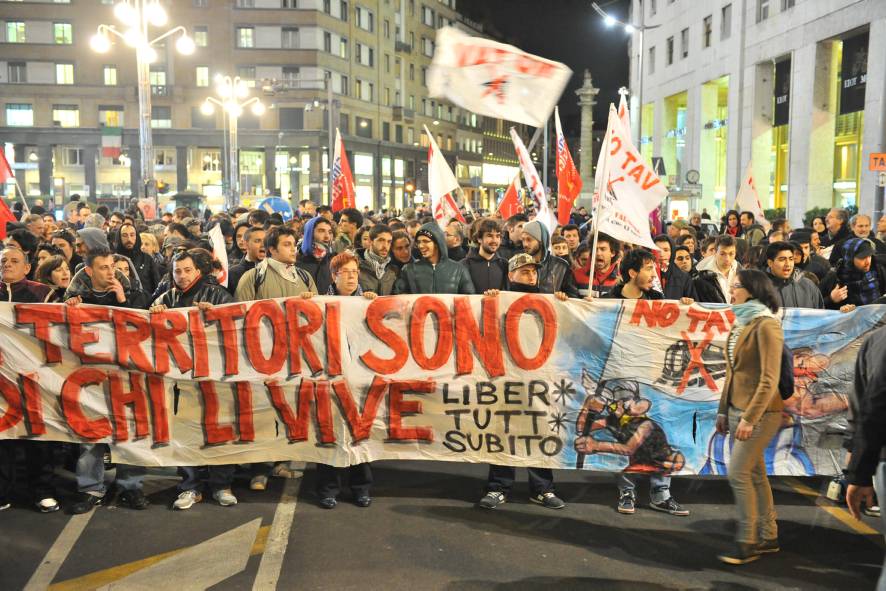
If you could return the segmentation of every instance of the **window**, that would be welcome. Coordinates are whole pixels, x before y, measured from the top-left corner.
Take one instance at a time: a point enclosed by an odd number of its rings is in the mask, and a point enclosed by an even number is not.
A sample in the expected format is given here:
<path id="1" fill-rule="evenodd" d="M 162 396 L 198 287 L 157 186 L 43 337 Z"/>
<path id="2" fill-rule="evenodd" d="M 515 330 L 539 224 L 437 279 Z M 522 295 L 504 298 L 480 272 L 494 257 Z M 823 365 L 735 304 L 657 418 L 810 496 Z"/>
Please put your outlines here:
<path id="1" fill-rule="evenodd" d="M 385 64 L 385 71 L 386 73 L 390 73 L 390 54 L 385 54 L 384 58 Z"/>
<path id="2" fill-rule="evenodd" d="M 756 22 L 759 23 L 769 18 L 770 4 L 770 0 L 757 0 Z"/>
<path id="3" fill-rule="evenodd" d="M 373 102 L 374 86 L 371 82 L 359 79 L 356 82 L 356 97 L 364 101 Z"/>
<path id="4" fill-rule="evenodd" d="M 156 166 L 160 167 L 165 166 L 174 166 L 176 161 L 175 159 L 176 151 L 173 147 L 173 149 L 155 148 L 154 152 L 155 156 L 154 158 Z"/>
<path id="5" fill-rule="evenodd" d="M 279 128 L 285 130 L 293 130 L 304 129 L 304 108 L 293 108 L 281 107 L 279 110 Z"/>
<path id="6" fill-rule="evenodd" d="M 208 0 L 193 0 L 193 6 L 197 8 L 207 8 L 208 6 Z"/>
<path id="7" fill-rule="evenodd" d="M 370 32 L 374 32 L 374 14 L 369 10 L 358 5 L 355 9 L 356 23 L 357 27 Z"/>
<path id="8" fill-rule="evenodd" d="M 720 29 L 721 35 L 721 40 L 725 40 L 729 38 L 731 34 L 732 5 L 731 3 L 730 3 L 722 7 L 721 12 L 721 25 Z"/>
<path id="9" fill-rule="evenodd" d="M 413 95 L 409 95 L 408 100 L 407 108 L 411 110 L 415 110 L 415 96 Z"/>
<path id="10" fill-rule="evenodd" d="M 706 16 L 703 21 L 703 34 L 702 38 L 703 48 L 708 48 L 711 46 L 712 38 L 712 15 Z"/>
<path id="11" fill-rule="evenodd" d="M 254 0 L 236 0 L 236 7 L 239 8 L 254 8 Z"/>
<path id="12" fill-rule="evenodd" d="M 657 12 L 656 0 L 649 0 L 650 14 L 650 16 L 655 16 Z"/>
<path id="13" fill-rule="evenodd" d="M 672 65 L 674 58 L 674 37 L 668 37 L 666 43 L 666 65 Z"/>
<path id="14" fill-rule="evenodd" d="M 357 136 L 372 139 L 372 121 L 363 117 L 355 116 L 355 132 Z"/>
<path id="15" fill-rule="evenodd" d="M 191 107 L 191 127 L 198 129 L 215 129 L 216 125 L 216 118 L 215 113 L 204 115 L 200 107 Z M 206 170 L 204 162 L 204 166 L 203 170 Z"/>
<path id="16" fill-rule="evenodd" d="M 689 30 L 690 29 L 686 28 L 681 31 L 681 54 L 682 58 L 686 58 L 689 53 Z"/>
<path id="17" fill-rule="evenodd" d="M 112 65 L 105 65 L 103 68 L 103 81 L 104 85 L 109 86 L 117 86 L 117 70 L 116 66 Z"/>
<path id="18" fill-rule="evenodd" d="M 356 58 L 359 63 L 365 66 L 374 67 L 374 49 L 366 45 L 359 43 L 355 44 L 356 50 Z"/>
<path id="19" fill-rule="evenodd" d="M 323 36 L 324 42 L 324 51 L 328 53 L 332 53 L 332 37 L 330 32 L 324 32 Z"/>
<path id="20" fill-rule="evenodd" d="M 63 85 L 72 85 L 74 82 L 74 75 L 73 64 L 56 64 L 56 84 Z"/>
<path id="21" fill-rule="evenodd" d="M 390 88 L 386 87 L 384 89 L 384 105 L 387 106 L 391 106 L 391 93 Z"/>
<path id="22" fill-rule="evenodd" d="M 331 15 L 331 0 L 323 0 L 323 12 L 327 14 Z"/>
<path id="23" fill-rule="evenodd" d="M 164 65 L 160 65 L 158 66 L 150 66 L 149 78 L 151 87 L 166 87 L 167 76 Z"/>
<path id="24" fill-rule="evenodd" d="M 247 86 L 251 87 L 255 86 L 256 71 L 256 67 L 252 65 L 242 65 L 237 67 L 237 74 L 240 78 L 246 82 Z"/>
<path id="25" fill-rule="evenodd" d="M 99 122 L 106 127 L 124 127 L 124 108 L 121 106 L 103 106 L 99 105 Z"/>
<path id="26" fill-rule="evenodd" d="M 421 81 L 423 86 L 427 86 L 427 67 L 422 67 L 421 70 Z"/>
<path id="27" fill-rule="evenodd" d="M 781 11 L 785 11 L 795 6 L 795 0 L 781 0 Z"/>
<path id="28" fill-rule="evenodd" d="M 430 27 L 435 27 L 435 15 L 433 10 L 426 6 L 422 6 L 422 23 Z"/>
<path id="29" fill-rule="evenodd" d="M 172 128 L 171 113 L 171 107 L 167 106 L 152 106 L 151 113 L 151 128 Z"/>
<path id="30" fill-rule="evenodd" d="M 414 64 L 410 63 L 409 66 L 409 79 L 410 81 L 414 81 L 415 77 L 415 68 Z"/>
<path id="31" fill-rule="evenodd" d="M 31 104 L 13 103 L 8 103 L 6 106 L 6 126 L 33 126 L 34 122 L 33 112 L 33 108 Z"/>
<path id="32" fill-rule="evenodd" d="M 395 141 L 402 144 L 403 142 L 403 129 L 402 125 L 395 125 Z"/>
<path id="33" fill-rule="evenodd" d="M 342 75 L 340 79 L 340 87 L 341 91 L 340 94 L 345 95 L 349 95 L 349 77 Z"/>
<path id="34" fill-rule="evenodd" d="M 210 75 L 208 66 L 196 66 L 195 78 L 196 86 L 199 87 L 209 87 L 210 81 Z"/>
<path id="35" fill-rule="evenodd" d="M 53 105 L 52 117 L 54 125 L 62 127 L 79 127 L 79 107 L 75 105 Z"/>
<path id="36" fill-rule="evenodd" d="M 7 21 L 6 26 L 7 29 L 6 34 L 6 41 L 9 43 L 26 43 L 26 30 L 25 23 L 20 21 Z"/>
<path id="37" fill-rule="evenodd" d="M 349 55 L 348 48 L 348 40 L 345 38 L 341 38 L 339 44 L 337 55 L 342 58 L 347 59 Z"/>
<path id="38" fill-rule="evenodd" d="M 72 25 L 69 23 L 54 23 L 53 27 L 54 39 L 54 44 L 72 44 Z"/>
<path id="39" fill-rule="evenodd" d="M 297 7 L 297 1 L 295 0 L 281 0 L 281 8 L 284 9 L 296 9 Z"/>
<path id="40" fill-rule="evenodd" d="M 78 167 L 83 166 L 83 152 L 82 148 L 70 147 L 62 146 L 64 147 L 60 147 L 60 153 L 62 162 L 62 166 L 69 167 Z"/>
<path id="41" fill-rule="evenodd" d="M 8 81 L 11 83 L 27 83 L 27 64 L 24 62 L 8 62 Z"/>
<path id="42" fill-rule="evenodd" d="M 422 37 L 423 54 L 428 57 L 433 57 L 434 53 L 434 41 L 428 38 Z"/>
<path id="43" fill-rule="evenodd" d="M 390 141 L 390 123 L 386 121 L 382 121 L 382 141 Z"/>
<path id="44" fill-rule="evenodd" d="M 390 22 L 387 18 L 383 22 L 383 32 L 384 36 L 386 39 L 390 39 Z"/>
<path id="45" fill-rule="evenodd" d="M 297 87 L 298 83 L 299 72 L 299 68 L 295 66 L 284 66 L 282 69 L 282 79 L 284 86 L 289 88 L 293 88 Z"/>
<path id="46" fill-rule="evenodd" d="M 198 47 L 208 47 L 208 26 L 195 26 L 193 34 L 194 38 L 195 45 Z"/>
<path id="47" fill-rule="evenodd" d="M 236 27 L 236 39 L 237 47 L 242 48 L 254 48 L 254 27 Z"/>
<path id="48" fill-rule="evenodd" d="M 340 5 L 340 15 L 341 20 L 347 22 L 348 20 L 348 16 L 349 6 L 347 1 L 341 0 Z"/>
<path id="49" fill-rule="evenodd" d="M 200 160 L 202 172 L 217 172 L 221 171 L 221 152 L 217 150 L 201 150 Z"/>
<path id="50" fill-rule="evenodd" d="M 655 47 L 653 46 L 648 49 L 648 74 L 654 74 L 655 70 Z"/>
<path id="51" fill-rule="evenodd" d="M 298 28 L 292 27 L 283 27 L 281 33 L 281 47 L 288 49 L 295 49 L 299 47 L 298 36 Z"/>

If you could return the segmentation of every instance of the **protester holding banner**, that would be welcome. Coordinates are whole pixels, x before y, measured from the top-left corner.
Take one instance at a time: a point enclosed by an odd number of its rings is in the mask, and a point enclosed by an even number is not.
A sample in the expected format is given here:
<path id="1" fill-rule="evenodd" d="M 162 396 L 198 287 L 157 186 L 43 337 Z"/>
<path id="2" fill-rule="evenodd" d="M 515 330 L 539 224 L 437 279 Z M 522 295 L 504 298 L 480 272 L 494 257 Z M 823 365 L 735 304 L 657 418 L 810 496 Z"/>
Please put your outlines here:
<path id="1" fill-rule="evenodd" d="M 310 274 L 314 281 L 318 293 L 325 294 L 332 283 L 329 262 L 335 253 L 332 242 L 334 231 L 333 225 L 325 217 L 317 216 L 306 223 L 304 230 L 304 235 L 297 255 L 296 266 Z M 336 244 L 343 251 L 351 248 L 351 241 L 345 247 L 341 240 L 350 240 L 347 233 L 341 233 Z M 349 227 L 348 222 L 344 224 Z"/>
<path id="2" fill-rule="evenodd" d="M 719 433 L 732 433 L 734 439 L 729 462 L 728 477 L 735 497 L 738 521 L 734 548 L 718 556 L 724 563 L 738 565 L 757 560 L 761 554 L 779 552 L 775 507 L 766 471 L 764 451 L 781 426 L 784 406 L 778 390 L 784 339 L 780 322 L 775 315 L 779 309 L 779 297 L 771 282 L 763 272 L 754 269 L 739 271 L 732 287 L 732 299 L 735 322 L 727 339 L 727 374 L 720 400 L 716 426 Z"/>
<path id="3" fill-rule="evenodd" d="M 292 230 L 277 226 L 267 231 L 265 241 L 266 258 L 243 275 L 235 292 L 236 301 L 248 301 L 284 297 L 300 297 L 309 298 L 317 293 L 317 287 L 313 277 L 306 271 L 296 266 L 297 238 Z M 328 227 L 328 223 L 323 226 Z"/>
<path id="4" fill-rule="evenodd" d="M 621 251 L 621 243 L 604 233 L 600 233 L 598 236 L 593 278 L 592 290 L 598 297 L 602 297 L 610 293 L 617 284 L 619 276 L 619 259 Z"/>
<path id="5" fill-rule="evenodd" d="M 471 249 L 467 256 L 460 263 L 468 269 L 477 293 L 485 293 L 488 289 L 507 290 L 508 262 L 499 255 L 502 236 L 500 224 L 493 218 L 482 218 L 476 226 L 476 239 L 479 245 Z"/>
<path id="6" fill-rule="evenodd" d="M 766 272 L 776 290 L 781 307 L 790 307 L 820 309 L 824 309 L 824 302 L 818 287 L 807 278 L 795 272 L 795 255 L 793 246 L 789 243 L 784 241 L 770 243 L 766 248 L 765 252 L 767 268 Z"/>
<path id="7" fill-rule="evenodd" d="M 363 462 L 344 468 L 338 468 L 322 463 L 317 463 L 317 476 L 316 487 L 320 508 L 333 509 L 337 506 L 337 498 L 341 491 L 342 477 L 346 475 L 355 505 L 362 508 L 370 507 L 371 502 L 370 489 L 373 479 L 369 462 Z M 379 294 L 361 289 L 359 282 L 360 271 L 358 257 L 348 250 L 332 258 L 330 265 L 333 282 L 329 289 L 329 295 L 346 296 L 361 296 L 370 300 L 375 299 Z"/>
<path id="8" fill-rule="evenodd" d="M 244 253 L 246 254 L 238 262 L 229 268 L 228 275 L 228 284 L 227 288 L 230 294 L 234 295 L 241 278 L 248 271 L 252 269 L 260 262 L 264 260 L 266 256 L 266 252 L 264 244 L 266 233 L 265 228 L 251 227 L 247 227 L 243 235 Z"/>
<path id="9" fill-rule="evenodd" d="M 367 230 L 369 238 L 369 247 L 357 250 L 357 257 L 359 261 L 359 282 L 361 289 L 383 296 L 391 295 L 399 270 L 397 266 L 393 264 L 391 255 L 393 238 L 393 233 L 390 227 L 384 224 L 376 224 Z"/>
<path id="10" fill-rule="evenodd" d="M 150 308 L 152 314 L 160 313 L 169 308 L 185 308 L 195 306 L 202 310 L 209 310 L 212 306 L 231 303 L 235 301 L 228 291 L 217 283 L 213 274 L 211 254 L 202 249 L 191 249 L 176 255 L 172 261 L 172 274 L 174 286 L 158 298 Z M 201 485 L 201 471 L 205 470 L 208 474 L 208 486 L 213 497 L 220 506 L 234 506 L 238 502 L 231 489 L 236 465 L 215 465 L 202 468 L 186 466 L 177 468 L 182 480 L 178 486 L 179 494 L 172 506 L 175 510 L 185 510 L 202 501 L 203 496 L 199 489 Z"/>
<path id="11" fill-rule="evenodd" d="M 392 233 L 391 250 L 391 264 L 397 272 L 398 276 L 404 266 L 413 261 L 412 254 L 412 238 L 408 232 L 403 230 L 396 230 Z"/>
<path id="12" fill-rule="evenodd" d="M 538 264 L 538 284 L 542 293 L 564 292 L 568 297 L 575 298 L 580 297 L 569 262 L 549 252 L 550 244 L 550 235 L 546 226 L 536 219 L 524 225 L 521 237 L 524 252 L 532 256 L 533 260 Z"/>
<path id="13" fill-rule="evenodd" d="M 416 234 L 415 243 L 419 251 L 420 259 L 405 265 L 394 287 L 393 294 L 472 294 L 476 292 L 467 268 L 448 258 L 446 242 L 442 231 L 436 222 L 423 224 Z"/>
<path id="14" fill-rule="evenodd" d="M 656 273 L 654 256 L 646 250 L 637 249 L 626 252 L 620 264 L 621 282 L 604 298 L 646 300 L 662 300 L 664 295 L 652 288 Z M 671 479 L 669 475 L 652 472 L 649 476 L 650 482 L 650 508 L 677 516 L 688 516 L 691 512 L 682 506 L 671 496 L 670 489 Z M 619 492 L 617 507 L 618 512 L 624 514 L 634 514 L 636 510 L 636 476 L 622 472 L 615 474 Z"/>

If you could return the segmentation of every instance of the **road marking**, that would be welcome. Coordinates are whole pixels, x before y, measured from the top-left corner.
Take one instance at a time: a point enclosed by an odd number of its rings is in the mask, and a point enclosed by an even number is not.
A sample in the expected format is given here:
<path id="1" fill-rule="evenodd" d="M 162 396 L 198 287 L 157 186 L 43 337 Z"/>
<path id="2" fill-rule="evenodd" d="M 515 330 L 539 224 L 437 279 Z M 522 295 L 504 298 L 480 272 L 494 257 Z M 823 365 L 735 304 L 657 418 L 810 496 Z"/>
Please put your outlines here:
<path id="1" fill-rule="evenodd" d="M 99 591 L 110 591 L 114 589 L 124 589 L 128 591 L 153 591 L 168 587 L 171 581 L 175 581 L 178 587 L 184 589 L 207 589 L 218 584 L 243 571 L 246 567 L 261 524 L 261 518 L 256 518 L 248 523 L 223 533 L 199 544 L 189 547 L 174 555 L 100 588 Z"/>
<path id="2" fill-rule="evenodd" d="M 795 492 L 806 497 L 813 499 L 814 504 L 854 531 L 867 536 L 872 535 L 877 537 L 879 542 L 882 540 L 880 532 L 861 521 L 857 520 L 846 510 L 838 506 L 832 505 L 827 501 L 823 500 L 819 493 L 795 478 L 786 478 L 782 480 Z"/>
<path id="3" fill-rule="evenodd" d="M 110 584 L 134 573 L 180 553 L 189 547 L 184 547 L 128 563 L 119 565 L 72 579 L 60 582 L 49 586 L 48 591 L 88 591 Z M 249 555 L 256 556 L 261 554 L 264 550 L 270 528 L 267 524 L 259 529 Z"/>
<path id="4" fill-rule="evenodd" d="M 43 559 L 24 588 L 24 591 L 42 591 L 48 587 L 56 575 L 95 512 L 94 509 L 88 513 L 72 516 Z"/>
<path id="5" fill-rule="evenodd" d="M 253 591 L 271 591 L 276 589 L 287 547 L 302 479 L 287 479 L 284 485 L 283 491 L 275 513 L 255 580 L 253 586 Z"/>

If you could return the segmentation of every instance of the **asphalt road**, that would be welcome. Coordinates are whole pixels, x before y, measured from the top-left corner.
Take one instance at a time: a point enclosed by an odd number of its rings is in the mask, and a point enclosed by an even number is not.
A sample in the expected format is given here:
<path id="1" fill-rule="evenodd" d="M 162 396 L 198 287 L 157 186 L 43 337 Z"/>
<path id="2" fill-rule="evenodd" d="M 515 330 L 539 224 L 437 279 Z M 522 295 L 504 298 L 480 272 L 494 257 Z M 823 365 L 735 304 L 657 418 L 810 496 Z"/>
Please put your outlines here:
<path id="1" fill-rule="evenodd" d="M 44 516 L 24 506 L 0 512 L 0 589 L 273 589 L 446 589 L 451 590 L 542 589 L 873 589 L 884 553 L 877 519 L 853 522 L 846 511 L 817 496 L 827 483 L 822 479 L 774 478 L 782 552 L 738 568 L 718 563 L 716 553 L 728 547 L 734 526 L 731 493 L 725 480 L 676 478 L 671 491 L 693 514 L 683 519 L 640 508 L 632 517 L 615 513 L 616 490 L 610 475 L 556 472 L 558 493 L 569 504 L 561 511 L 548 510 L 528 502 L 524 475 L 509 503 L 489 512 L 474 507 L 485 482 L 486 466 L 451 463 L 406 461 L 374 463 L 373 506 L 358 509 L 344 493 L 336 510 L 319 509 L 313 490 L 314 474 L 310 467 L 302 480 L 273 480 L 267 492 L 249 492 L 245 478 L 234 483 L 239 505 L 226 509 L 207 501 L 186 512 L 169 511 L 177 480 L 172 472 L 149 477 L 145 487 L 153 504 L 146 512 L 104 506 L 83 517 L 61 512 Z M 647 501 L 647 490 L 641 486 L 640 501 Z"/>

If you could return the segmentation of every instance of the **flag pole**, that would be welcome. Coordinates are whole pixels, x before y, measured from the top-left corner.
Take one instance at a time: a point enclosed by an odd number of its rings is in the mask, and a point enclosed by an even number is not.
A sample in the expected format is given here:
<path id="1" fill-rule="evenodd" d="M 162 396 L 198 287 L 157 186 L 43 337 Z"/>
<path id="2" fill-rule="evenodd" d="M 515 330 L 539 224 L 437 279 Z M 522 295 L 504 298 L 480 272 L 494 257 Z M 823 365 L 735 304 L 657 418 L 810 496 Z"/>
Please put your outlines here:
<path id="1" fill-rule="evenodd" d="M 593 282 L 596 259 L 596 250 L 598 241 L 600 222 L 600 209 L 603 199 L 604 191 L 608 191 L 609 181 L 608 176 L 608 164 L 610 147 L 611 133 L 610 126 L 607 124 L 606 139 L 603 145 L 603 159 L 602 164 L 604 176 L 601 179 L 601 186 L 598 190 L 599 194 L 596 207 L 594 209 L 593 224 L 594 222 L 594 232 L 592 244 L 591 257 L 592 264 L 591 269 L 591 276 L 588 299 L 593 299 Z"/>
<path id="2" fill-rule="evenodd" d="M 30 215 L 30 209 L 24 197 L 23 192 L 20 187 L 17 178 L 13 175 L 13 179 L 19 196 L 23 204 L 23 209 L 26 214 Z"/>

